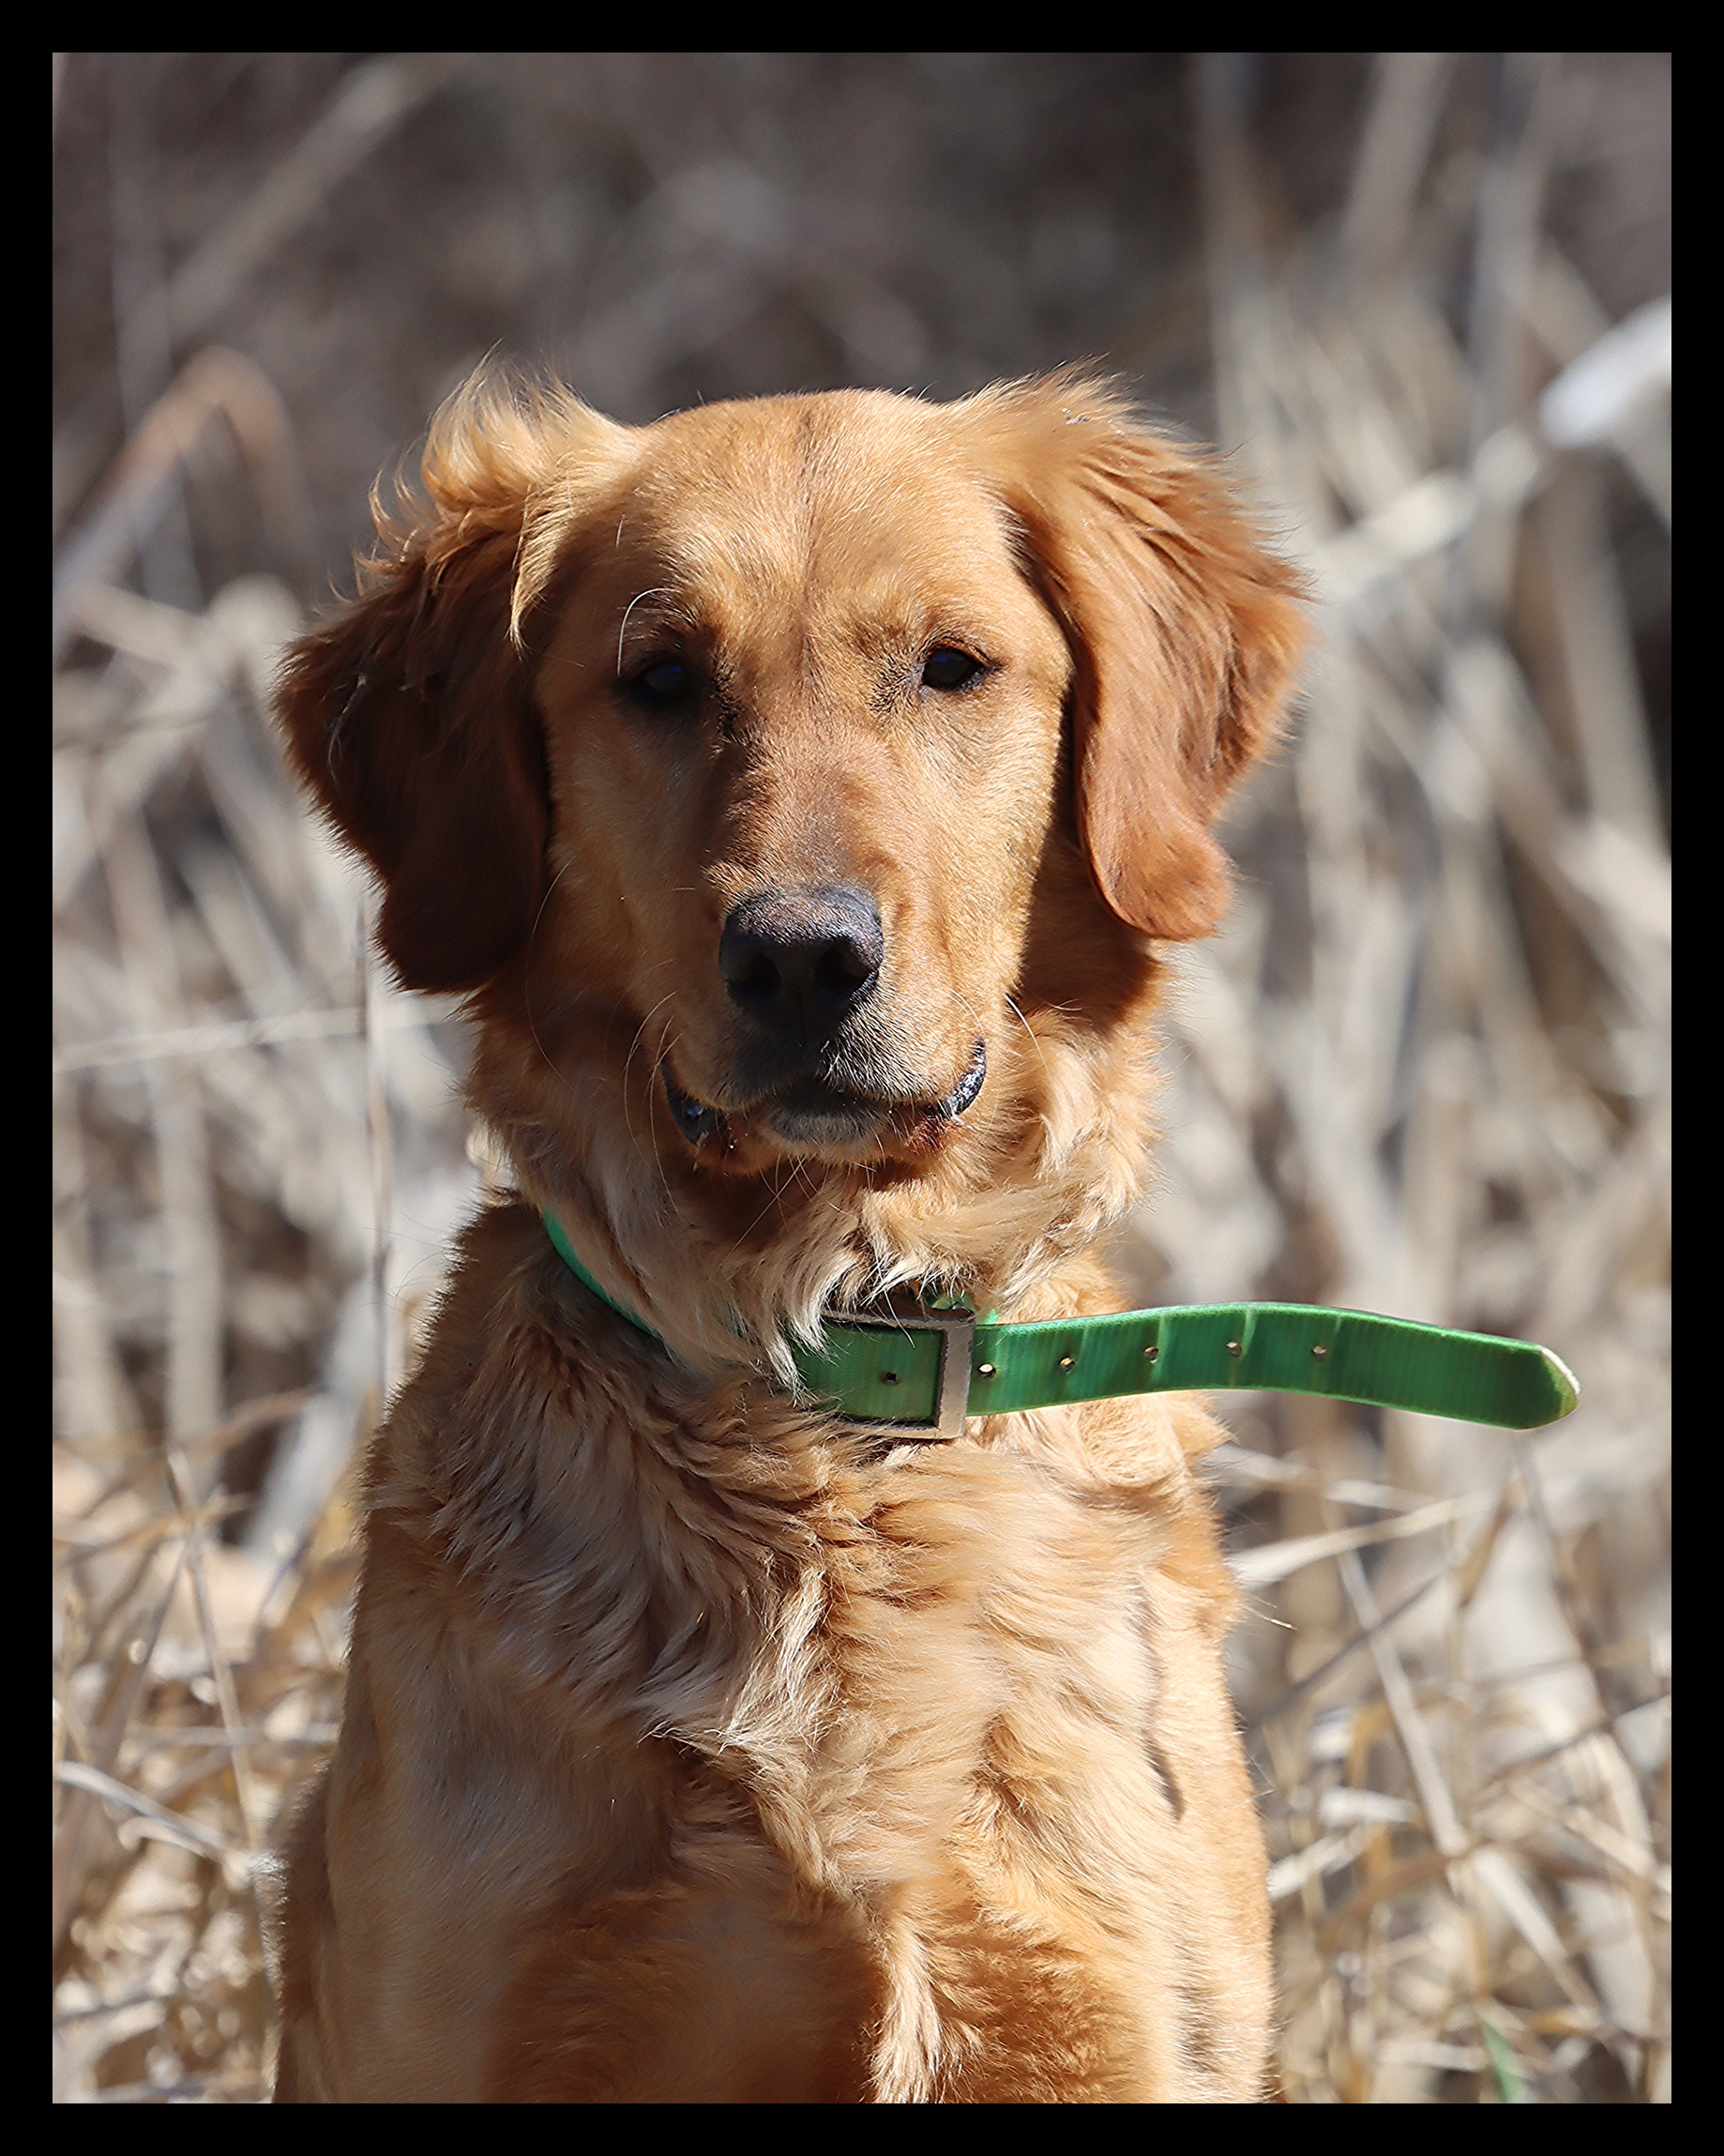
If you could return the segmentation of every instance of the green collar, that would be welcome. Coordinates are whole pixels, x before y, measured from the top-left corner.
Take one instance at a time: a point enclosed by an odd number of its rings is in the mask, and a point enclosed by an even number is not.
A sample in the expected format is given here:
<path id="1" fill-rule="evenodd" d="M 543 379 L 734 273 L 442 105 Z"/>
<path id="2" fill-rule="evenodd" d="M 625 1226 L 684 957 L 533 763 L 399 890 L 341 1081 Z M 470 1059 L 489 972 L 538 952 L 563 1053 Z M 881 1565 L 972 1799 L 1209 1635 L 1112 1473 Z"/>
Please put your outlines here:
<path id="1" fill-rule="evenodd" d="M 1579 1383 L 1558 1356 L 1533 1344 L 1420 1325 L 1367 1313 L 1277 1302 L 1166 1308 L 1017 1324 L 977 1319 L 969 1309 L 923 1308 L 914 1316 L 833 1313 L 819 1347 L 794 1350 L 797 1370 L 809 1393 L 843 1418 L 920 1437 L 958 1437 L 966 1419 L 1141 1393 L 1235 1389 L 1300 1392 L 1516 1429 L 1539 1426 L 1565 1416 L 1578 1404 Z M 582 1263 L 558 1220 L 542 1215 L 551 1240 L 568 1268 L 608 1307 L 651 1338 L 658 1338 L 638 1314 L 608 1293 Z"/>

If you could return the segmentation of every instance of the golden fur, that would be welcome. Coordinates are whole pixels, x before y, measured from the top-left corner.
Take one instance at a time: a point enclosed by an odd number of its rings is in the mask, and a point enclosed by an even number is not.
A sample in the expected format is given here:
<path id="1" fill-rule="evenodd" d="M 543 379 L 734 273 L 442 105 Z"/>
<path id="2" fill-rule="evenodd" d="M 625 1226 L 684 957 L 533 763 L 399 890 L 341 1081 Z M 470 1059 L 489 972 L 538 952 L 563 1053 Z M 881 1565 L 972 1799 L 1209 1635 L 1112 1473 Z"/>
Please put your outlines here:
<path id="1" fill-rule="evenodd" d="M 1070 374 L 942 405 L 861 391 L 713 406 L 628 430 L 559 395 L 464 391 L 432 428 L 422 499 L 390 521 L 355 600 L 296 647 L 280 695 L 292 753 L 325 810 L 383 879 L 382 942 L 407 984 L 468 992 L 477 1029 L 471 1104 L 499 1138 L 522 1193 L 469 1228 L 425 1357 L 371 1450 L 346 1710 L 335 1761 L 295 1831 L 285 1893 L 281 2099 L 1176 2099 L 1259 2092 L 1271 2002 L 1263 1852 L 1221 1673 L 1231 1589 L 1188 1461 L 1217 1435 L 1196 1400 L 1133 1400 L 971 1421 L 958 1443 L 895 1443 L 829 1420 L 794 1396 L 789 1347 L 830 1310 L 914 1285 L 1022 1318 L 1120 1306 L 1091 1246 L 1142 1186 L 1161 939 L 1207 934 L 1226 899 L 1210 818 L 1230 780 L 1268 742 L 1302 635 L 1293 587 L 1204 459 L 1147 433 L 1108 387 Z M 885 943 L 876 983 L 801 1094 L 751 1078 L 753 1040 L 718 966 L 721 925 L 753 891 L 835 886 L 868 894 Z M 592 1273 L 662 1335 L 662 1348 L 601 1306 L 552 1252 L 537 1208 L 554 1207 Z M 930 654 L 956 651 L 976 674 L 942 689 Z M 980 1097 L 953 1109 L 982 1050 Z"/>

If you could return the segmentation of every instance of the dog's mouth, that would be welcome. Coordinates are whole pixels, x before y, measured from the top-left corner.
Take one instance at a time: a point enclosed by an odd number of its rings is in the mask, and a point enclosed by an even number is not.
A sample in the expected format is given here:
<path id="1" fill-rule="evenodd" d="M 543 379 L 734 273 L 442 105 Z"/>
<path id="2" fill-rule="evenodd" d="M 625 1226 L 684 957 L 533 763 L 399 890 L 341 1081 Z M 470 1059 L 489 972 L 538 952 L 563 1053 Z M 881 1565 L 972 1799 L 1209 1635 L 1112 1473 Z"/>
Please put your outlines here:
<path id="1" fill-rule="evenodd" d="M 756 1135 L 787 1149 L 854 1157 L 859 1151 L 929 1154 L 937 1149 L 942 1135 L 973 1106 L 983 1089 L 987 1074 L 986 1043 L 978 1039 L 955 1086 L 934 1101 L 878 1097 L 841 1086 L 815 1074 L 806 1074 L 741 1109 L 720 1110 L 682 1092 L 665 1068 L 663 1081 L 666 1101 L 676 1128 L 697 1152 L 711 1139 L 728 1150 L 744 1134 Z"/>

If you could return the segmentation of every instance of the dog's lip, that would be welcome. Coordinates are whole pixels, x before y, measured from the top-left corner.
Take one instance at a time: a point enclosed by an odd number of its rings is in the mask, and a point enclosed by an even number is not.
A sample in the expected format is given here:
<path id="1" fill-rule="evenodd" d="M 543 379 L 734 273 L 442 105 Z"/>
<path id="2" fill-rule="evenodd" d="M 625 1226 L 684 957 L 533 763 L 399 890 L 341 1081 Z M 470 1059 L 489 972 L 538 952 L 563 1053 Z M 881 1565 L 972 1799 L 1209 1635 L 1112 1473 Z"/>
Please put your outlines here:
<path id="1" fill-rule="evenodd" d="M 667 1065 L 663 1072 L 664 1090 L 672 1115 L 679 1130 L 694 1144 L 716 1131 L 722 1121 L 718 1112 L 683 1093 L 672 1078 Z"/>
<path id="2" fill-rule="evenodd" d="M 815 1073 L 806 1074 L 779 1088 L 755 1104 L 748 1113 L 768 1115 L 776 1112 L 798 1115 L 851 1116 L 889 1113 L 892 1104 L 836 1085 Z"/>
<path id="3" fill-rule="evenodd" d="M 978 1039 L 956 1086 L 935 1103 L 893 1101 L 838 1087 L 817 1074 L 806 1074 L 740 1111 L 720 1111 L 682 1091 L 665 1067 L 663 1081 L 667 1101 L 678 1129 L 696 1145 L 735 1116 L 849 1121 L 854 1123 L 894 1116 L 929 1116 L 948 1124 L 963 1115 L 979 1096 L 987 1076 L 986 1042 Z"/>
<path id="4" fill-rule="evenodd" d="M 934 1112 L 942 1120 L 952 1121 L 964 1113 L 979 1096 L 987 1076 L 986 1040 L 977 1040 L 969 1061 L 956 1086 L 937 1106 Z"/>

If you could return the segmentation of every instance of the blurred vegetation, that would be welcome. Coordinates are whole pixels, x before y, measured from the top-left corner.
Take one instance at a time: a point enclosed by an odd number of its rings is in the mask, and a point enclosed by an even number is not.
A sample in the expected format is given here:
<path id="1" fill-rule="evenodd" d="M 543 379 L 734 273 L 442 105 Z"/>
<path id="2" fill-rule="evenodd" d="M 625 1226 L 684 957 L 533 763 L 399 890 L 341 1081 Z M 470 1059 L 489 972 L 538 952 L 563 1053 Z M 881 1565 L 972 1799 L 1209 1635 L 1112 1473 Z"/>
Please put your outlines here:
<path id="1" fill-rule="evenodd" d="M 1271 1835 L 1288 2100 L 1598 2101 L 1669 2097 L 1671 64 L 1661 55 L 57 55 L 54 64 L 54 2019 L 56 2095 L 94 2101 L 255 2099 L 268 2088 L 272 2013 L 260 1900 L 272 1834 L 334 1737 L 353 1571 L 353 1457 L 413 1350 L 451 1230 L 481 1193 L 456 1083 L 465 1052 L 459 1010 L 396 992 L 366 954 L 367 893 L 285 782 L 266 715 L 281 642 L 343 582 L 369 496 L 439 401 L 488 352 L 567 379 L 627 420 L 703 399 L 878 383 L 936 396 L 1092 357 L 1174 428 L 1218 442 L 1307 569 L 1323 639 L 1288 750 L 1229 811 L 1240 893 L 1225 932 L 1184 961 L 1167 1027 L 1160 1182 L 1114 1251 L 1138 1299 L 1328 1299 L 1543 1339 L 1577 1369 L 1579 1412 L 1528 1439 L 1328 1404 L 1233 1396 L 1231 1440 L 1210 1465 L 1250 1611 L 1234 1636 L 1232 1671 Z"/>

